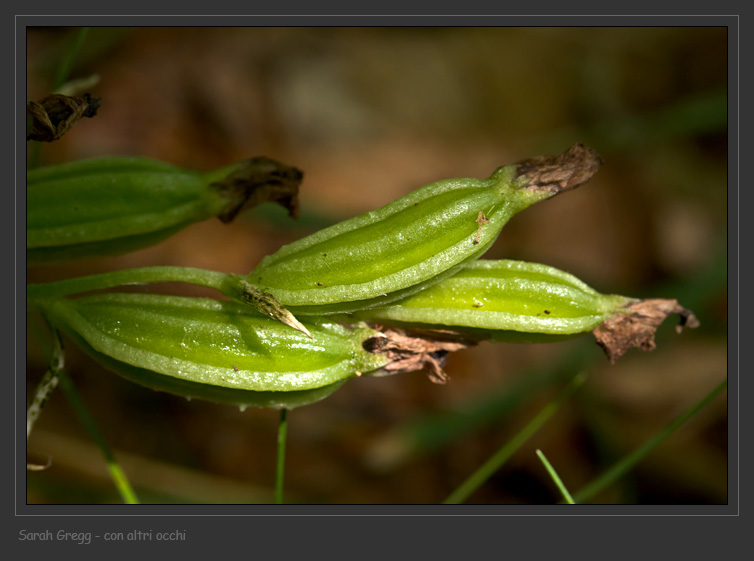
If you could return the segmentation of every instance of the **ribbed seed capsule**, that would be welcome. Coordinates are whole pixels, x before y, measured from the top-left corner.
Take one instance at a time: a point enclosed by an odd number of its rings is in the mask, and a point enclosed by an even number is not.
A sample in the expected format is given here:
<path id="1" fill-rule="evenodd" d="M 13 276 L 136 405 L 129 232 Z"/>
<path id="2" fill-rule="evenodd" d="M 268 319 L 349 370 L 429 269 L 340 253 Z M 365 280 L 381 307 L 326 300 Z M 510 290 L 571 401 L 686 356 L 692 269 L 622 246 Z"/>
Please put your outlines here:
<path id="1" fill-rule="evenodd" d="M 199 173 L 178 168 L 162 162 L 144 158 L 113 157 L 85 160 L 32 170 L 27 173 L 27 262 L 31 264 L 119 254 L 156 244 L 190 224 L 216 216 L 225 222 L 232 220 L 240 210 L 265 201 L 277 201 L 287 206 L 293 215 L 297 210 L 297 194 L 302 175 L 300 171 L 265 158 L 256 158 L 207 173 Z"/>
<path id="2" fill-rule="evenodd" d="M 367 352 L 362 345 L 365 340 L 379 334 L 374 330 L 366 328 L 347 329 L 336 324 L 325 323 L 306 326 L 315 336 L 314 340 L 275 321 L 258 315 L 246 306 L 208 299 L 158 295 L 110 293 L 44 302 L 43 311 L 51 323 L 69 335 L 85 350 L 106 367 L 133 381 L 154 389 L 214 401 L 264 407 L 297 407 L 325 397 L 350 378 L 379 369 L 391 361 L 384 355 Z"/>
<path id="3" fill-rule="evenodd" d="M 550 266 L 509 260 L 480 260 L 466 265 L 458 274 L 390 306 L 367 310 L 354 314 L 355 319 L 386 325 L 433 327 L 438 329 L 466 331 L 491 340 L 515 342 L 545 342 L 593 331 L 598 341 L 613 361 L 630 347 L 637 346 L 645 350 L 654 348 L 653 336 L 657 327 L 671 313 L 680 314 L 682 326 L 697 327 L 698 322 L 692 313 L 678 305 L 676 300 L 653 299 L 641 300 L 618 295 L 602 295 L 574 276 Z"/>
<path id="4" fill-rule="evenodd" d="M 340 223 L 283 247 L 276 253 L 265 258 L 245 280 L 274 297 L 295 315 L 325 314 L 355 311 L 385 304 L 421 290 L 459 270 L 464 264 L 481 256 L 492 244 L 511 217 L 532 204 L 579 185 L 591 177 L 600 164 L 598 155 L 580 145 L 576 145 L 557 158 L 541 158 L 499 168 L 487 179 L 450 179 L 430 184 L 377 210 Z"/>
<path id="5" fill-rule="evenodd" d="M 590 331 L 617 310 L 630 303 L 633 299 L 614 295 L 602 295 L 572 275 L 550 266 L 509 260 L 479 260 L 468 264 L 455 275 L 414 295 L 388 306 L 368 310 L 355 314 L 356 318 L 373 322 L 398 322 L 444 326 L 451 328 L 469 328 L 489 331 L 499 337 L 505 337 L 511 333 L 558 335 L 572 335 Z"/>

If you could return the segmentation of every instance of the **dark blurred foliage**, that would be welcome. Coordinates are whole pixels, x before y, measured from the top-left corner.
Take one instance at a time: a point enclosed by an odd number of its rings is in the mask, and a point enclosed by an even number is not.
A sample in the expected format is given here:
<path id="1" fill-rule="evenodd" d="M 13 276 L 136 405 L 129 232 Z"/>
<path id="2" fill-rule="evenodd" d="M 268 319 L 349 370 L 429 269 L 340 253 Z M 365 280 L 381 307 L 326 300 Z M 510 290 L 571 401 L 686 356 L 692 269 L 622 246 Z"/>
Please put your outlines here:
<path id="1" fill-rule="evenodd" d="M 589 337 L 551 345 L 485 345 L 449 357 L 450 383 L 438 387 L 419 374 L 351 381 L 327 400 L 290 412 L 285 484 L 288 501 L 310 503 L 439 503 L 545 405 L 581 369 L 589 379 L 572 400 L 469 501 L 475 503 L 554 503 L 560 499 L 534 451 L 541 448 L 572 492 L 587 484 L 717 385 L 727 374 L 727 33 L 725 28 L 152 28 L 92 28 L 70 77 L 100 76 L 89 92 L 102 99 L 99 113 L 41 151 L 41 165 L 103 155 L 143 155 L 201 171 L 260 154 L 303 169 L 302 216 L 296 223 L 274 208 L 257 208 L 230 226 L 215 220 L 198 224 L 156 247 L 120 257 L 29 269 L 30 283 L 133 266 L 171 264 L 242 273 L 251 270 L 265 254 L 323 226 L 380 206 L 423 184 L 449 177 L 489 175 L 497 166 L 538 155 L 559 153 L 578 140 L 597 150 L 606 162 L 594 179 L 577 190 L 527 210 L 510 223 L 487 257 L 543 262 L 574 273 L 603 293 L 676 298 L 700 317 L 702 328 L 676 336 L 669 320 L 658 333 L 656 352 L 633 351 L 612 366 Z M 102 369 L 69 343 L 66 348 L 68 370 L 145 502 L 269 502 L 272 498 L 278 413 L 190 401 L 135 386 Z M 658 504 L 723 504 L 727 502 L 727 403 L 723 395 L 594 502 Z M 27 474 L 29 503 L 118 502 L 101 459 L 60 392 L 47 405 L 29 442 L 30 461 L 52 457 L 52 468 Z M 28 31 L 28 99 L 39 99 L 50 93 L 56 71 L 75 29 L 39 28 Z M 44 371 L 45 329 L 30 315 L 28 391 L 32 390 Z"/>

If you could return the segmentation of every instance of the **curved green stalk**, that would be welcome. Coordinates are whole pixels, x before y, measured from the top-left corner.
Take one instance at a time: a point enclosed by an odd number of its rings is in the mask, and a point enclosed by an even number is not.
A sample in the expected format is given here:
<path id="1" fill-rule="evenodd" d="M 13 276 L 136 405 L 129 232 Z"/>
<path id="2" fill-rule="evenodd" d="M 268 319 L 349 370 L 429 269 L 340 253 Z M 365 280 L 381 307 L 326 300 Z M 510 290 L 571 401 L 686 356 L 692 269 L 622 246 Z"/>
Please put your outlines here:
<path id="1" fill-rule="evenodd" d="M 121 286 L 159 282 L 180 282 L 216 289 L 231 300 L 251 306 L 259 312 L 303 333 L 308 337 L 313 337 L 308 329 L 300 322 L 271 295 L 255 288 L 247 283 L 238 275 L 195 268 L 168 266 L 148 267 L 122 270 L 53 282 L 27 285 L 27 304 L 39 307 L 66 296 Z"/>
<path id="2" fill-rule="evenodd" d="M 229 292 L 229 279 L 232 275 L 213 271 L 195 268 L 170 266 L 155 266 L 142 268 L 128 269 L 46 283 L 31 284 L 27 286 L 27 301 L 30 305 L 34 306 L 63 297 L 81 293 L 129 285 L 162 282 L 181 282 L 215 289 L 224 293 Z"/>

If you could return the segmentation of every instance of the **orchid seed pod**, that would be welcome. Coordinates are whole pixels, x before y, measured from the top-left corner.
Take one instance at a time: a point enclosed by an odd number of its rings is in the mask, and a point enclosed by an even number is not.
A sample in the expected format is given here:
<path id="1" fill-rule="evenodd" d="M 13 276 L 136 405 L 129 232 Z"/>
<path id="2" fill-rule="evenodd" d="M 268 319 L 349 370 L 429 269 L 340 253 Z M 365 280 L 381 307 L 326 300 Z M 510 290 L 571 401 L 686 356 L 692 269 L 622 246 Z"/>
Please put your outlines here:
<path id="1" fill-rule="evenodd" d="M 362 342 L 377 332 L 367 328 L 350 329 L 334 324 L 307 325 L 316 338 L 312 340 L 274 320 L 260 316 L 247 306 L 211 299 L 148 294 L 108 293 L 46 301 L 41 308 L 50 323 L 68 335 L 105 366 L 131 380 L 156 389 L 187 396 L 242 405 L 290 408 L 327 395 L 348 378 L 378 369 L 389 362 L 386 358 L 363 350 Z"/>
<path id="2" fill-rule="evenodd" d="M 543 157 L 499 168 L 487 179 L 466 178 L 442 180 L 423 187 L 379 209 L 334 225 L 283 247 L 274 254 L 268 256 L 244 279 L 263 293 L 270 294 L 293 314 L 304 316 L 357 311 L 386 304 L 417 292 L 451 275 L 486 252 L 497 238 L 505 224 L 516 214 L 531 205 L 586 182 L 597 170 L 601 162 L 595 151 L 578 144 L 557 157 Z"/>
<path id="3" fill-rule="evenodd" d="M 261 316 L 247 306 L 213 299 L 126 293 L 108 293 L 41 301 L 39 307 L 51 325 L 65 333 L 102 365 L 130 380 L 153 389 L 187 397 L 237 405 L 288 409 L 311 403 L 328 396 L 349 379 L 363 375 L 380 375 L 427 369 L 431 377 L 442 379 L 441 363 L 434 358 L 439 351 L 461 348 L 456 345 L 426 343 L 421 350 L 409 337 L 394 343 L 390 335 L 362 325 L 348 328 L 332 323 L 307 324 L 314 340 L 274 320 Z"/>
<path id="4" fill-rule="evenodd" d="M 294 217 L 298 210 L 297 192 L 303 175 L 299 170 L 262 157 L 256 158 L 206 173 L 184 170 L 162 162 L 144 158 L 112 157 L 77 161 L 27 171 L 27 260 L 29 264 L 54 262 L 124 253 L 156 244 L 189 225 L 215 216 L 228 223 L 241 211 L 266 201 L 276 201 L 287 207 Z"/>
<path id="5" fill-rule="evenodd" d="M 467 332 L 481 339 L 512 342 L 548 342 L 592 332 L 613 362 L 633 345 L 649 351 L 654 348 L 654 332 L 669 314 L 679 314 L 682 327 L 697 327 L 699 323 L 693 313 L 681 307 L 676 300 L 656 299 L 643 300 L 617 295 L 602 295 L 571 274 L 546 265 L 507 260 L 479 260 L 468 264 L 458 273 L 418 293 L 388 306 L 361 311 L 352 316 L 357 320 L 381 324 Z"/>

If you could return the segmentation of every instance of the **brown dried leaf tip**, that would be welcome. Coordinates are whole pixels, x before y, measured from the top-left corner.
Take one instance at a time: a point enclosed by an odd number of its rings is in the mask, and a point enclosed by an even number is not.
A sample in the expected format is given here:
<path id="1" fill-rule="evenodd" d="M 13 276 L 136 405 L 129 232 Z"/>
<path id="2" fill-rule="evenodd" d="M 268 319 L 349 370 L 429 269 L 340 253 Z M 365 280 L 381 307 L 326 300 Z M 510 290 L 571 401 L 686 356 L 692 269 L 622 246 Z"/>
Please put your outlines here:
<path id="1" fill-rule="evenodd" d="M 680 322 L 676 329 L 679 334 L 684 327 L 695 328 L 700 325 L 698 320 L 692 312 L 680 306 L 676 299 L 645 299 L 633 303 L 627 306 L 628 313 L 619 312 L 609 318 L 592 331 L 598 344 L 602 347 L 612 364 L 628 350 L 633 347 L 637 347 L 644 351 L 652 351 L 655 347 L 654 335 L 657 329 L 664 320 L 671 314 L 679 314 Z"/>
<path id="2" fill-rule="evenodd" d="M 218 216 L 222 222 L 229 223 L 243 210 L 256 206 L 264 202 L 277 202 L 287 209 L 291 217 L 297 218 L 299 210 L 298 192 L 303 176 L 303 172 L 296 168 L 265 157 L 258 157 L 246 161 L 236 170 L 220 181 L 213 183 L 212 187 L 218 190 L 229 200 L 228 204 Z"/>
<path id="3" fill-rule="evenodd" d="M 518 162 L 516 177 L 524 177 L 529 181 L 523 188 L 534 190 L 548 191 L 553 195 L 575 188 L 587 182 L 597 171 L 602 163 L 600 156 L 592 149 L 585 147 L 582 143 L 577 143 L 558 156 L 542 156 Z"/>
<path id="4" fill-rule="evenodd" d="M 74 126 L 81 118 L 86 117 L 90 118 L 96 115 L 100 105 L 100 98 L 92 98 L 90 94 L 86 93 L 81 96 L 72 97 L 59 94 L 49 95 L 38 102 L 32 101 L 27 102 L 27 134 L 26 139 L 47 142 L 51 142 L 60 138 Z"/>
<path id="5" fill-rule="evenodd" d="M 363 344 L 364 349 L 372 353 L 384 353 L 392 361 L 381 369 L 385 374 L 395 374 L 419 371 L 425 371 L 432 382 L 440 384 L 445 384 L 450 377 L 442 370 L 448 354 L 475 345 L 476 341 L 456 332 L 430 331 L 407 331 L 399 329 L 386 328 L 377 335 L 366 340 Z"/>

